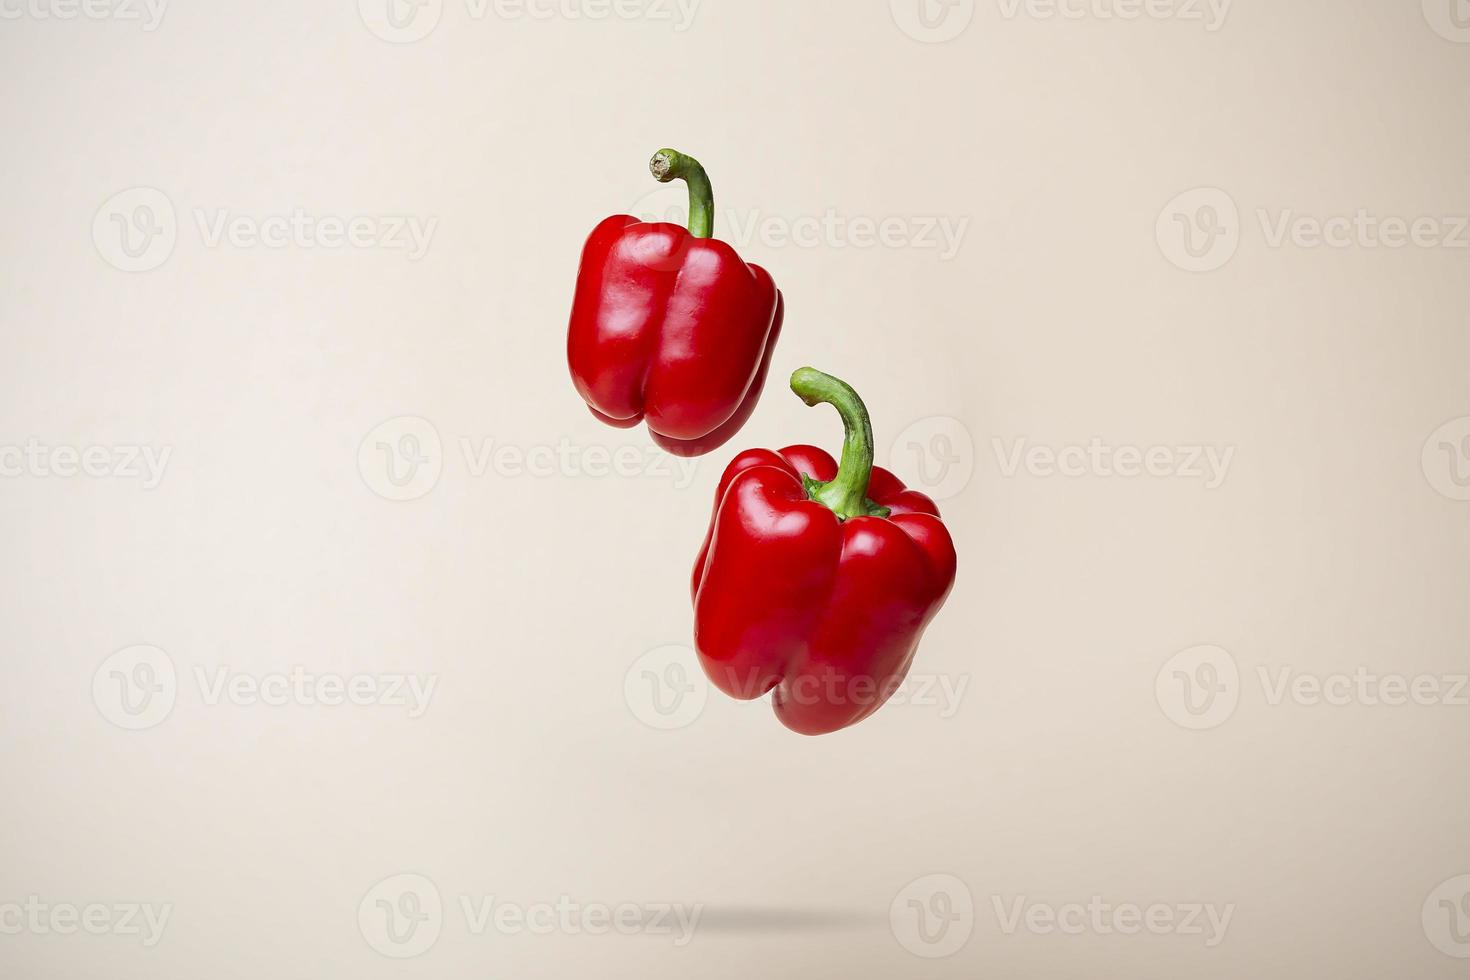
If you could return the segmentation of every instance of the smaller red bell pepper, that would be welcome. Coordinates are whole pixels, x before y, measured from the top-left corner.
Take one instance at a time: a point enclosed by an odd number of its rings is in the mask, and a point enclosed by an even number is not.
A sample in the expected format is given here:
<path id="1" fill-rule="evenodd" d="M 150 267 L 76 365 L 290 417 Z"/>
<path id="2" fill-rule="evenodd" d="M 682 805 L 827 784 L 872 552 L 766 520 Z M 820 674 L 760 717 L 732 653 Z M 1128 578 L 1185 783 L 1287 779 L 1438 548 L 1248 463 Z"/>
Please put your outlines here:
<path id="1" fill-rule="evenodd" d="M 682 179 L 689 185 L 689 228 L 622 215 L 607 218 L 594 229 L 584 246 L 568 331 L 568 360 L 575 387 L 596 418 L 618 427 L 630 427 L 646 419 L 653 440 L 669 452 L 681 456 L 699 456 L 721 446 L 743 426 L 759 399 L 783 317 L 783 300 L 770 275 L 759 266 L 745 263 L 729 244 L 713 239 L 713 192 L 703 167 L 692 158 L 666 148 L 654 156 L 649 167 L 660 182 Z"/>
<path id="2" fill-rule="evenodd" d="M 923 632 L 953 587 L 957 561 L 953 543 L 932 499 L 903 485 L 891 472 L 873 465 L 873 439 L 868 411 L 850 385 L 809 367 L 794 372 L 790 387 L 809 405 L 831 403 L 844 419 L 845 435 L 840 466 L 822 449 L 798 444 L 779 451 L 749 450 L 735 457 L 720 479 L 712 521 L 694 570 L 695 642 L 701 664 L 712 683 L 735 699 L 753 699 L 772 691 L 775 714 L 784 725 L 801 734 L 824 734 L 852 725 L 876 711 L 905 679 Z"/>

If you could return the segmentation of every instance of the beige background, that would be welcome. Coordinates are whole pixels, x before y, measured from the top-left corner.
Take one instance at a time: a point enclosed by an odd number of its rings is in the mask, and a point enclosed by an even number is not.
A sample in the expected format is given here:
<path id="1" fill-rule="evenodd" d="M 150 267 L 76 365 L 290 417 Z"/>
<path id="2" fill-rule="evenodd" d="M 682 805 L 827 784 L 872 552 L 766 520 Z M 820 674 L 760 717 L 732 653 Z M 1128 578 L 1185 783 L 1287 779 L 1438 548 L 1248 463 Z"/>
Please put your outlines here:
<path id="1" fill-rule="evenodd" d="M 172 905 L 156 946 L 131 935 L 0 934 L 0 974 L 24 978 L 729 977 L 1465 977 L 1470 969 L 1465 772 L 1470 562 L 1470 340 L 1465 324 L 1467 184 L 1470 11 L 1433 0 L 1237 0 L 1219 23 L 1205 4 L 1155 1 L 1135 20 L 1102 17 L 1113 5 L 932 4 L 925 30 L 912 2 L 703 0 L 686 24 L 673 6 L 632 0 L 601 21 L 579 7 L 404 6 L 402 30 L 350 3 L 174 4 L 157 24 L 65 14 L 67 0 L 4 5 L 0 180 L 0 446 L 170 450 L 163 478 L 47 475 L 30 462 L 0 479 L 4 680 L 0 685 L 0 903 Z M 834 415 L 802 407 L 781 381 L 803 362 L 843 375 L 868 398 L 885 460 L 937 493 L 961 552 L 958 587 L 923 643 L 915 672 L 964 691 L 957 704 L 893 704 L 856 729 L 817 740 L 788 734 L 763 705 L 643 699 L 649 679 L 678 679 L 691 629 L 686 580 L 720 468 L 737 447 L 840 440 Z M 563 359 L 565 318 L 581 239 L 607 213 L 666 205 L 643 166 L 666 143 L 703 158 L 718 192 L 718 231 L 777 276 L 790 310 L 767 398 L 738 440 L 683 475 L 646 453 L 646 434 L 599 427 L 573 394 Z M 474 932 L 459 899 L 703 906 L 692 937 Z M 297 667 L 342 678 L 433 675 L 427 708 L 211 700 L 197 676 L 261 678 Z M 295 211 L 388 232 L 391 215 L 436 222 L 426 251 L 211 241 L 220 216 L 254 222 Z M 1005 928 L 1016 902 L 1058 912 L 1096 896 L 1112 905 L 1231 908 L 1225 935 Z M 422 874 L 443 900 L 436 942 L 414 959 L 374 930 L 381 880 Z M 1379 219 L 1449 219 L 1402 249 L 1274 238 L 1279 224 L 1362 212 Z M 1374 705 L 1356 686 L 1341 705 L 1272 694 L 1279 679 L 1357 673 L 1439 683 L 1439 704 Z M 1010 454 L 1090 445 L 1172 448 L 1151 476 L 1061 475 Z M 177 674 L 141 731 L 114 724 L 134 645 L 162 650 Z M 395 502 L 378 443 L 410 449 L 420 435 L 419 499 Z M 466 457 L 463 443 L 567 455 L 537 476 Z M 1189 447 L 1232 453 L 1218 486 L 1190 473 Z M 580 466 L 622 446 L 626 475 L 586 476 Z M 965 230 L 951 256 L 923 231 L 938 218 Z M 1215 667 L 1216 701 L 1183 687 Z M 888 245 L 867 242 L 862 223 L 888 220 Z M 830 211 L 842 228 L 804 237 Z"/>

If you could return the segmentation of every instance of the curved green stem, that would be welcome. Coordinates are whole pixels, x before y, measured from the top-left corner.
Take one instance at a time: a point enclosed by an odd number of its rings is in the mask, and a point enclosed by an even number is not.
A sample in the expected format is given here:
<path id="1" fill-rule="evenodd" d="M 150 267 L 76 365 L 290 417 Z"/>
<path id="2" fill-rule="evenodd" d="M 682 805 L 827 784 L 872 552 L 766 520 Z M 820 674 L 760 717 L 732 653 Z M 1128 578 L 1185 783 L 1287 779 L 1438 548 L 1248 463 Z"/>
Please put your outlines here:
<path id="1" fill-rule="evenodd" d="M 890 510 L 866 498 L 874 461 L 874 446 L 870 417 L 865 405 L 851 386 L 837 378 L 809 367 L 801 367 L 793 373 L 790 383 L 792 389 L 809 407 L 821 403 L 831 404 L 838 412 L 844 424 L 844 440 L 838 472 L 832 481 L 824 483 L 803 475 L 803 481 L 809 497 L 832 510 L 841 521 L 860 516 L 888 517 Z"/>
<path id="2" fill-rule="evenodd" d="M 683 179 L 688 186 L 689 200 L 689 231 L 695 238 L 712 238 L 714 218 L 714 200 L 712 187 L 704 167 L 693 158 L 674 150 L 665 148 L 658 151 L 650 161 L 650 171 L 657 180 L 664 183 L 677 179 Z"/>

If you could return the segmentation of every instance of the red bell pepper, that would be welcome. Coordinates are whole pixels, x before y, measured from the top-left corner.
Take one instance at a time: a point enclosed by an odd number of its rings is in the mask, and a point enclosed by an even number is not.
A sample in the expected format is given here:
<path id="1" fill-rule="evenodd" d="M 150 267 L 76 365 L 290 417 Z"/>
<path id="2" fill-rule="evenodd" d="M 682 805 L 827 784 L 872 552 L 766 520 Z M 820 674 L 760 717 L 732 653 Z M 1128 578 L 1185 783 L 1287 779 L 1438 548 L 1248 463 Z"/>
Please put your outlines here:
<path id="1" fill-rule="evenodd" d="M 596 417 L 616 427 L 630 427 L 646 419 L 653 440 L 676 456 L 698 456 L 719 447 L 744 425 L 760 396 L 783 317 L 783 300 L 770 275 L 759 266 L 745 263 L 729 244 L 713 239 L 713 194 L 704 168 L 691 157 L 666 149 L 655 155 L 649 167 L 660 182 L 682 179 L 689 185 L 689 228 L 622 215 L 607 218 L 594 229 L 584 246 L 568 331 L 568 359 L 575 387 Z"/>
<path id="2" fill-rule="evenodd" d="M 807 367 L 793 374 L 790 387 L 808 404 L 831 403 L 844 419 L 845 435 L 840 467 L 822 449 L 798 444 L 776 452 L 755 448 L 735 457 L 720 479 L 712 521 L 692 576 L 696 645 L 702 666 L 714 685 L 735 698 L 752 699 L 774 690 L 773 706 L 779 721 L 799 734 L 828 733 L 861 721 L 883 704 L 906 677 L 921 635 L 950 592 L 956 572 L 956 550 L 933 501 L 873 464 L 873 439 L 868 411 L 850 385 Z"/>

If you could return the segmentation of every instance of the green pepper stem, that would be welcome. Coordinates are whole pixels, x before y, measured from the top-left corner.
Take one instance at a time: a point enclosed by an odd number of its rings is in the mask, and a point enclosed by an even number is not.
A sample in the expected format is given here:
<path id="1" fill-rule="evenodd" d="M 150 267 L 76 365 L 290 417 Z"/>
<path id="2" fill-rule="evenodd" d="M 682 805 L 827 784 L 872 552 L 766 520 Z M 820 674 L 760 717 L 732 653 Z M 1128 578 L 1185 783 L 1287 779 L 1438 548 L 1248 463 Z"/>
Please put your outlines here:
<path id="1" fill-rule="evenodd" d="M 867 496 L 874 460 L 874 444 L 869 413 L 861 399 L 850 385 L 832 376 L 808 367 L 801 367 L 792 374 L 790 387 L 809 407 L 824 403 L 831 404 L 838 412 L 844 424 L 844 440 L 838 472 L 832 481 L 824 483 L 804 475 L 803 481 L 809 497 L 833 511 L 841 521 L 860 516 L 888 517 L 890 510 L 874 503 Z"/>
<path id="2" fill-rule="evenodd" d="M 688 186 L 689 202 L 689 231 L 694 237 L 705 239 L 712 237 L 714 218 L 714 200 L 712 187 L 704 167 L 696 159 L 671 149 L 664 148 L 658 151 L 650 161 L 650 171 L 657 180 L 664 183 L 677 179 L 683 179 Z"/>

